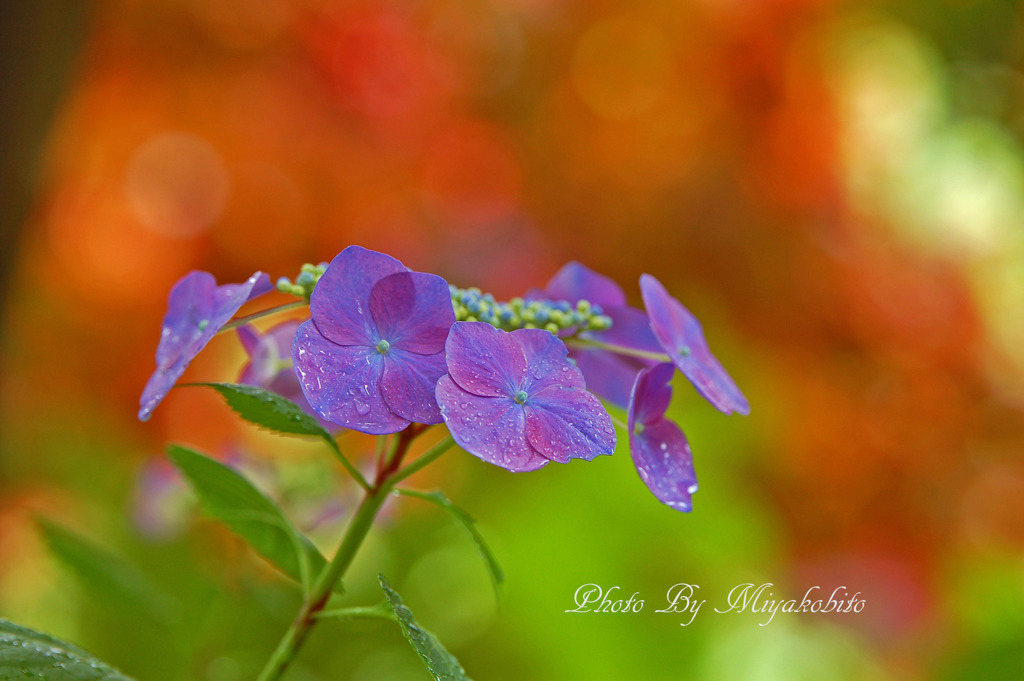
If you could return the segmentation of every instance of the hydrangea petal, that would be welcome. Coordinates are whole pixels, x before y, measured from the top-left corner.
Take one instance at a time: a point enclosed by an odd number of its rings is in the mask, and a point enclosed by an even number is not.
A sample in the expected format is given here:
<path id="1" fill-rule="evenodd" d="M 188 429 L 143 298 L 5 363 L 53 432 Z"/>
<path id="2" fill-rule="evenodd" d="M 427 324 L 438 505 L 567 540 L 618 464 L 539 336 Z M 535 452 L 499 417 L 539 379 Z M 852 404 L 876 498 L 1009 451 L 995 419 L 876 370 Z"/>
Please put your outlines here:
<path id="1" fill-rule="evenodd" d="M 349 246 L 334 258 L 318 282 L 310 298 L 310 310 L 320 332 L 327 338 L 341 345 L 370 344 L 376 334 L 369 311 L 369 300 L 373 287 L 378 281 L 391 274 L 408 271 L 406 267 L 390 256 L 355 246 Z"/>
<path id="2" fill-rule="evenodd" d="M 649 352 L 661 353 L 664 349 L 652 330 L 650 320 L 644 312 L 637 308 L 625 307 L 608 307 L 603 312 L 613 321 L 610 329 L 598 332 L 588 331 L 581 334 L 585 337 L 614 345 Z"/>
<path id="3" fill-rule="evenodd" d="M 631 433 L 630 444 L 633 461 L 642 480 L 649 489 L 662 503 L 681 511 L 690 511 L 692 507 L 692 494 L 697 491 L 697 483 L 692 461 L 692 454 L 685 436 L 679 427 L 669 419 L 662 419 L 651 425 L 646 426 L 641 434 Z"/>
<path id="4" fill-rule="evenodd" d="M 642 296 L 651 321 L 652 330 L 673 362 L 695 387 L 700 394 L 719 410 L 725 413 L 737 412 L 741 414 L 749 413 L 749 402 L 708 348 L 699 322 L 681 303 L 671 296 L 661 283 L 651 275 L 643 274 L 640 281 Z"/>
<path id="5" fill-rule="evenodd" d="M 217 286 L 214 277 L 207 272 L 192 271 L 173 285 L 168 298 L 168 308 L 163 321 L 161 338 L 156 353 L 156 370 L 147 382 L 140 399 L 139 419 L 145 421 L 181 376 L 191 361 L 246 302 L 270 290 L 269 276 L 257 271 L 245 283 Z"/>
<path id="6" fill-rule="evenodd" d="M 585 378 L 578 368 L 570 363 L 567 358 L 568 352 L 564 342 L 550 332 L 542 329 L 524 329 L 511 332 L 511 338 L 521 346 L 528 368 L 519 387 L 529 393 L 540 391 L 552 385 L 568 388 L 586 388 Z"/>
<path id="7" fill-rule="evenodd" d="M 451 328 L 446 344 L 448 372 L 458 385 L 465 390 L 481 396 L 508 396 L 515 393 L 523 381 L 526 369 L 526 360 L 522 346 L 513 339 L 512 335 L 483 322 L 455 322 Z"/>
<path id="8" fill-rule="evenodd" d="M 631 396 L 628 412 L 628 426 L 631 454 L 636 468 L 643 482 L 660 501 L 681 511 L 689 511 L 692 507 L 692 494 L 698 490 L 692 460 L 692 454 L 686 437 L 677 425 L 664 417 L 671 398 L 670 381 L 674 372 L 673 365 L 666 363 L 639 372 Z"/>
<path id="9" fill-rule="evenodd" d="M 630 358 L 603 350 L 574 348 L 569 352 L 585 378 L 587 389 L 603 399 L 624 408 L 628 405 L 631 389 L 637 373 L 644 365 L 641 360 Z"/>
<path id="10" fill-rule="evenodd" d="M 373 286 L 369 298 L 369 309 L 379 337 L 388 340 L 393 347 L 422 355 L 443 353 L 448 332 L 455 320 L 449 287 L 445 280 L 435 275 L 417 272 L 401 272 L 384 277 Z"/>
<path id="11" fill-rule="evenodd" d="M 631 396 L 630 407 L 628 413 L 631 420 L 628 427 L 632 430 L 635 422 L 645 425 L 649 425 L 663 418 L 671 401 L 672 391 L 670 383 L 675 371 L 674 365 L 669 363 L 661 363 L 652 368 L 642 371 L 637 376 Z"/>
<path id="12" fill-rule="evenodd" d="M 531 445 L 542 455 L 556 462 L 565 463 L 572 458 L 591 460 L 601 454 L 612 454 L 615 447 L 615 431 L 610 417 L 597 398 L 584 389 L 550 386 L 535 395 L 531 393 L 525 404 L 526 416 L 526 436 Z"/>
<path id="13" fill-rule="evenodd" d="M 398 432 L 408 425 L 409 421 L 395 414 L 385 402 L 379 387 L 384 365 L 383 356 L 371 347 L 353 345 L 344 347 L 326 339 L 313 321 L 309 319 L 298 328 L 293 345 L 293 360 L 303 392 L 313 409 L 323 417 L 333 423 L 369 434 L 384 434 Z"/>
<path id="14" fill-rule="evenodd" d="M 443 417 L 456 443 L 465 450 L 483 460 L 513 472 L 522 472 L 535 470 L 547 464 L 549 460 L 542 456 L 530 445 L 525 435 L 525 414 L 523 408 L 510 398 L 485 397 L 466 391 L 449 376 L 444 376 L 437 382 L 436 397 Z"/>
<path id="15" fill-rule="evenodd" d="M 385 356 L 383 375 L 380 384 L 380 389 L 386 403 L 396 414 L 410 421 L 427 424 L 436 424 L 442 422 L 441 414 L 436 401 L 435 390 L 438 379 L 448 373 L 444 353 L 440 352 L 430 355 L 420 355 L 398 348 L 392 347 Z"/>
<path id="16" fill-rule="evenodd" d="M 626 297 L 620 286 L 613 280 L 592 270 L 577 262 L 573 261 L 563 266 L 547 283 L 545 290 L 547 296 L 555 300 L 566 300 L 574 303 L 582 299 L 604 307 L 626 306 Z"/>

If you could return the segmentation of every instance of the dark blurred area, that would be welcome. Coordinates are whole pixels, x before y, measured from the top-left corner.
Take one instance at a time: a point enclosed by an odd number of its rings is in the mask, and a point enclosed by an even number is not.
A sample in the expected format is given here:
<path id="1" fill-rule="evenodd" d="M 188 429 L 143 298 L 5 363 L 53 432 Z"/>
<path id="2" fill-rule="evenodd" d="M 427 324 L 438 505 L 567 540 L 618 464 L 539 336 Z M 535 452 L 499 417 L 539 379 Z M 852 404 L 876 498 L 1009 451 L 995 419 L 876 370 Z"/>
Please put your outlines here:
<path id="1" fill-rule="evenodd" d="M 0 615 L 67 635 L 142 678 L 250 678 L 293 608 L 292 595 L 226 534 L 175 510 L 180 533 L 157 540 L 136 522 L 138 496 L 163 496 L 161 446 L 174 439 L 285 471 L 316 456 L 305 445 L 268 439 L 236 424 L 215 398 L 175 390 L 146 425 L 134 421 L 139 393 L 151 369 L 168 287 L 191 268 L 210 270 L 221 282 L 241 281 L 258 269 L 287 277 L 353 243 L 390 253 L 411 267 L 508 297 L 540 284 L 570 258 L 614 277 L 639 305 L 638 276 L 655 273 L 703 322 L 710 344 L 752 402 L 750 418 L 724 418 L 679 381 L 673 411 L 692 442 L 701 489 L 688 517 L 660 506 L 641 486 L 622 447 L 613 460 L 511 477 L 464 455 L 448 455 L 429 481 L 477 516 L 510 576 L 506 601 L 496 612 L 471 546 L 430 512 L 403 502 L 376 537 L 356 586 L 383 568 L 478 679 L 1018 679 L 1024 666 L 1024 101 L 1023 9 L 1018 1 L 658 0 L 645 1 L 455 0 L 328 2 L 324 0 L 114 0 L 92 3 L 5 3 L 2 12 L 3 272 L 7 285 L 0 364 Z M 702 584 L 708 598 L 721 598 L 736 582 L 769 582 L 796 598 L 812 585 L 847 585 L 869 601 L 858 616 L 778 616 L 770 625 L 708 613 L 687 629 L 656 615 L 587 619 L 564 614 L 576 587 L 591 581 L 650 593 L 647 611 L 679 580 Z M 159 621 L 119 638 L 132 612 L 94 607 L 97 596 L 48 556 L 30 514 L 51 516 L 152 568 L 185 609 L 212 602 L 210 613 L 148 670 L 146 652 L 167 636 Z M 419 678 L 424 674 L 390 629 L 339 625 L 317 632 L 297 678 Z M 200 356 L 186 377 L 233 381 L 244 354 L 227 335 Z"/>

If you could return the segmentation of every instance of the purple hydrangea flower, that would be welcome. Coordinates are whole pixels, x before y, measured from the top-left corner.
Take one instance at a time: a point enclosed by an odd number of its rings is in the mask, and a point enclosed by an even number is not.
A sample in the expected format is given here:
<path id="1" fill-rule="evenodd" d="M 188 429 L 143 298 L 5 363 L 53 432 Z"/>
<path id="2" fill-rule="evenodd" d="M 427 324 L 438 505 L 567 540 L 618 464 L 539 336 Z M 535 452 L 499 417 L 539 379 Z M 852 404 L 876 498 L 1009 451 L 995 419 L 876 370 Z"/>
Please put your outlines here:
<path id="1" fill-rule="evenodd" d="M 708 348 L 699 322 L 679 301 L 672 297 L 661 283 L 651 275 L 643 274 L 640 280 L 642 296 L 649 316 L 652 330 L 669 358 L 691 382 L 700 394 L 719 410 L 727 414 L 734 412 L 746 415 L 750 410 L 748 401 L 722 366 Z"/>
<path id="2" fill-rule="evenodd" d="M 628 411 L 628 426 L 631 454 L 640 477 L 650 490 L 660 501 L 677 510 L 690 511 L 692 507 L 692 494 L 698 490 L 692 460 L 692 455 L 687 439 L 678 425 L 664 417 L 671 398 L 670 381 L 676 368 L 671 364 L 664 363 L 639 371 L 633 388 Z"/>
<path id="3" fill-rule="evenodd" d="M 438 381 L 436 392 L 442 415 L 455 441 L 465 450 L 484 460 L 514 472 L 536 470 L 551 461 L 566 463 L 572 458 L 591 460 L 599 454 L 612 454 L 615 446 L 615 435 L 611 420 L 598 399 L 587 391 L 583 375 L 568 359 L 566 346 L 550 332 L 538 328 L 504 332 L 484 322 L 457 322 L 452 327 L 446 344 L 447 374 Z"/>
<path id="4" fill-rule="evenodd" d="M 257 271 L 244 283 L 218 286 L 213 276 L 207 272 L 192 271 L 174 285 L 169 295 L 167 312 L 164 318 L 161 338 L 156 353 L 157 368 L 145 387 L 140 400 L 139 420 L 146 421 L 192 360 L 247 301 L 270 291 L 272 287 L 268 275 Z"/>
<path id="5" fill-rule="evenodd" d="M 251 325 L 243 325 L 236 330 L 249 359 L 243 367 L 238 382 L 242 384 L 256 386 L 278 394 L 298 404 L 304 411 L 317 418 L 321 425 L 330 430 L 337 428 L 336 424 L 323 420 L 309 404 L 303 393 L 293 365 L 291 350 L 300 321 L 290 320 L 273 326 L 264 334 Z"/>
<path id="6" fill-rule="evenodd" d="M 603 313 L 612 319 L 612 327 L 605 331 L 585 331 L 580 333 L 580 338 L 587 338 L 632 349 L 659 353 L 663 350 L 651 330 L 648 318 L 642 311 L 627 305 L 625 293 L 613 280 L 592 270 L 577 262 L 568 262 L 550 279 L 540 297 L 574 303 L 584 299 L 600 307 Z M 595 348 L 571 348 L 570 355 L 577 363 L 585 378 L 589 389 L 601 397 L 623 408 L 628 404 L 632 387 L 638 371 L 654 362 Z"/>
<path id="7" fill-rule="evenodd" d="M 299 326 L 291 351 L 302 390 L 317 413 L 333 423 L 371 434 L 397 433 L 413 422 L 432 424 L 442 422 L 434 394 L 435 383 L 447 371 L 444 355 L 445 339 L 455 319 L 447 283 L 439 276 L 411 271 L 390 256 L 351 245 L 335 257 L 317 284 L 310 299 L 311 319 Z"/>

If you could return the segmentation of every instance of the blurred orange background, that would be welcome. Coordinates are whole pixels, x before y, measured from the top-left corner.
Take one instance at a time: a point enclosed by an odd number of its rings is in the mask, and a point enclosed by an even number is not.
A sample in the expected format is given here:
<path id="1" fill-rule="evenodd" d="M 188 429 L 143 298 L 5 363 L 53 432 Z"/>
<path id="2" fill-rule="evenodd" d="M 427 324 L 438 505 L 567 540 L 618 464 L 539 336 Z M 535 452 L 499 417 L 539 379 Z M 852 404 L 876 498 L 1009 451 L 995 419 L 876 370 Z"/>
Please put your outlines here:
<path id="1" fill-rule="evenodd" d="M 677 382 L 675 415 L 692 440 L 701 489 L 690 517 L 662 508 L 640 485 L 622 448 L 615 461 L 513 477 L 453 453 L 427 479 L 477 516 L 510 575 L 507 599 L 496 613 L 487 593 L 459 606 L 472 615 L 452 623 L 429 594 L 451 565 L 413 528 L 440 525 L 444 520 L 404 501 L 371 551 L 438 623 L 473 678 L 818 679 L 1019 679 L 1024 668 L 1024 96 L 1024 7 L 1008 0 L 900 0 L 891 3 L 826 0 L 476 0 L 329 2 L 318 0 L 108 0 L 59 18 L 60 2 L 9 11 L 64 60 L 46 72 L 5 57 L 5 98 L 56 92 L 49 118 L 12 104 L 5 124 L 30 150 L 4 152 L 9 176 L 0 388 L 0 615 L 74 638 L 140 678 L 248 678 L 289 618 L 270 607 L 261 632 L 236 631 L 226 653 L 204 643 L 147 671 L 144 654 L 108 631 L 119 620 L 91 614 L 87 593 L 47 553 L 31 519 L 38 512 L 146 562 L 130 524 L 135 474 L 174 439 L 223 454 L 239 440 L 266 460 L 294 454 L 232 420 L 213 396 L 175 390 L 146 425 L 135 421 L 139 393 L 150 371 L 169 286 L 193 267 L 237 283 L 257 269 L 285 277 L 354 243 L 390 253 L 411 267 L 508 298 L 542 282 L 570 258 L 616 278 L 638 305 L 638 275 L 655 273 L 702 321 L 712 347 L 751 400 L 750 418 L 722 418 Z M 845 584 L 868 598 L 863 614 L 839 617 L 790 616 L 765 627 L 712 613 L 687 630 L 647 612 L 628 622 L 566 615 L 575 587 L 591 581 L 650 593 L 649 612 L 669 585 L 688 579 L 721 596 L 734 583 L 771 581 L 796 598 L 810 585 Z M 338 659 L 332 634 L 320 630 L 300 678 L 425 678 L 391 632 L 338 628 L 355 658 Z M 195 361 L 187 377 L 232 381 L 243 354 L 234 339 L 223 336 Z M 260 571 L 253 587 L 222 584 L 230 565 L 255 559 L 219 548 L 200 578 L 244 604 L 248 587 L 288 593 Z M 173 562 L 230 541 L 207 524 L 186 531 Z M 13 41 L 20 24 L 4 22 Z"/>

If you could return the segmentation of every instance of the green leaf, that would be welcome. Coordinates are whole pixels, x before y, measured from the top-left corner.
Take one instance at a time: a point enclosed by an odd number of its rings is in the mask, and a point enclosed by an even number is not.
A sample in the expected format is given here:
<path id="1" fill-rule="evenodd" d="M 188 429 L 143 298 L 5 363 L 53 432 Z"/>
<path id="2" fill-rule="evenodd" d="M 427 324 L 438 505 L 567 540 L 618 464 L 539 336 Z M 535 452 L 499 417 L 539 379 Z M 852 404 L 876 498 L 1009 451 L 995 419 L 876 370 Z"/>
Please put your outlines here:
<path id="1" fill-rule="evenodd" d="M 222 395 L 229 407 L 244 419 L 256 425 L 278 433 L 315 436 L 333 442 L 332 436 L 320 425 L 316 419 L 304 411 L 300 406 L 278 394 L 254 386 L 226 383 L 196 383 L 187 385 L 211 387 Z"/>
<path id="2" fill-rule="evenodd" d="M 475 543 L 489 571 L 496 596 L 500 602 L 500 589 L 504 579 L 504 573 L 476 526 L 475 521 L 470 515 L 455 505 L 440 491 L 424 492 L 402 489 L 395 489 L 396 494 L 422 499 L 434 504 L 447 511 L 466 529 Z"/>
<path id="3" fill-rule="evenodd" d="M 132 681 L 111 667 L 99 661 L 81 649 L 52 637 L 0 619 L 0 681 L 24 681 L 28 679 L 43 679 L 47 681 Z"/>
<path id="4" fill-rule="evenodd" d="M 362 475 L 343 454 L 333 436 L 312 416 L 295 403 L 275 393 L 254 386 L 226 383 L 189 383 L 181 386 L 211 387 L 222 395 L 230 408 L 245 420 L 263 428 L 282 434 L 305 435 L 317 437 L 325 441 L 349 473 L 365 489 L 369 489 L 370 485 Z"/>
<path id="5" fill-rule="evenodd" d="M 437 681 L 469 681 L 463 669 L 456 659 L 451 655 L 433 635 L 418 625 L 408 607 L 404 605 L 400 595 L 392 589 L 383 575 L 379 576 L 379 582 L 388 603 L 397 618 L 404 635 L 423 661 L 427 669 Z"/>
<path id="6" fill-rule="evenodd" d="M 42 518 L 37 518 L 36 522 L 52 553 L 83 580 L 88 585 L 106 598 L 116 599 L 130 605 L 138 611 L 161 623 L 168 623 L 175 604 L 173 599 L 150 581 L 147 576 L 123 558 L 97 545 L 69 529 Z"/>
<path id="7" fill-rule="evenodd" d="M 206 456 L 184 447 L 172 445 L 167 448 L 170 458 L 190 483 L 208 513 L 226 524 L 237 534 L 246 540 L 257 553 L 285 574 L 298 581 L 307 593 L 313 580 L 324 568 L 327 562 L 310 540 L 300 533 L 287 518 L 279 507 L 255 488 L 251 483 L 234 470 Z M 335 590 L 341 591 L 340 583 Z"/>

